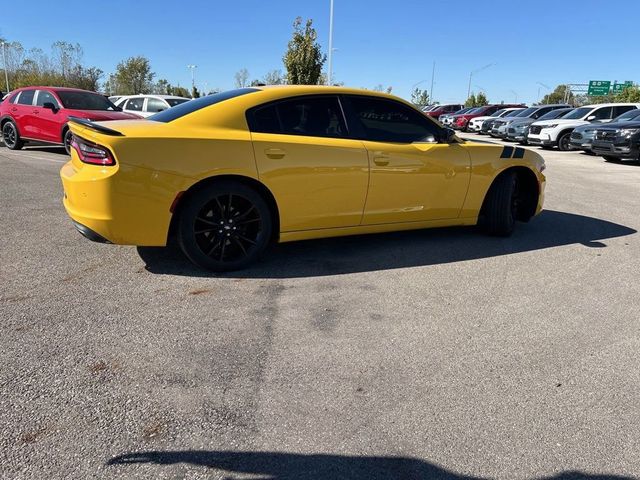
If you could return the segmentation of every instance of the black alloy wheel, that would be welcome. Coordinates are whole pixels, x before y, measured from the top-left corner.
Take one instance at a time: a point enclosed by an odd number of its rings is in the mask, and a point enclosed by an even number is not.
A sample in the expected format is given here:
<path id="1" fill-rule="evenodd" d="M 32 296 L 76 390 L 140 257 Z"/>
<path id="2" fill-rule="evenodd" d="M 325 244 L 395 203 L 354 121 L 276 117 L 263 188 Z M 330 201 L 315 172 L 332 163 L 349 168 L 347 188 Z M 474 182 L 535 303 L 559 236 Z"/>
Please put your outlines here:
<path id="1" fill-rule="evenodd" d="M 255 190 L 241 183 L 225 181 L 206 189 L 202 189 L 190 195 L 184 210 L 180 212 L 178 240 L 183 251 L 192 262 L 201 267 L 216 271 L 225 271 L 241 269 L 258 259 L 271 241 L 272 219 L 267 203 Z"/>
<path id="2" fill-rule="evenodd" d="M 3 141 L 5 146 L 11 150 L 18 150 L 22 148 L 23 142 L 20 138 L 19 134 L 15 125 L 12 121 L 7 121 L 4 125 L 2 129 Z"/>
<path id="3" fill-rule="evenodd" d="M 63 140 L 64 147 L 66 151 L 66 152 L 69 156 L 71 153 L 71 145 L 73 136 L 70 130 L 67 130 L 64 135 Z"/>
<path id="4" fill-rule="evenodd" d="M 570 146 L 570 136 L 571 134 L 572 133 L 568 132 L 563 134 L 558 138 L 558 149 L 561 151 L 568 151 L 571 149 Z"/>

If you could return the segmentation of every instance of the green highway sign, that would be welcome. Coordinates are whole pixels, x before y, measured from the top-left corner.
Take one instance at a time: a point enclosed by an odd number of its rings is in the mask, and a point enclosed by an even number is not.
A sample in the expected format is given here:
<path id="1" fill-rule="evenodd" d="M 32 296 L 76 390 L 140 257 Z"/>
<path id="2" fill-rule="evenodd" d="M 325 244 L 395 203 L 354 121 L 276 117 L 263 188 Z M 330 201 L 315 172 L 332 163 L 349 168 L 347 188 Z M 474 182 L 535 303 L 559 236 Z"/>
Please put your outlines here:
<path id="1" fill-rule="evenodd" d="M 626 81 L 623 83 L 614 83 L 613 88 L 613 93 L 615 94 L 620 93 L 625 90 L 625 89 L 633 86 L 633 82 L 631 81 Z"/>
<path id="2" fill-rule="evenodd" d="M 604 96 L 609 94 L 611 86 L 611 81 L 595 81 L 593 80 L 589 82 L 588 91 L 587 96 Z"/>

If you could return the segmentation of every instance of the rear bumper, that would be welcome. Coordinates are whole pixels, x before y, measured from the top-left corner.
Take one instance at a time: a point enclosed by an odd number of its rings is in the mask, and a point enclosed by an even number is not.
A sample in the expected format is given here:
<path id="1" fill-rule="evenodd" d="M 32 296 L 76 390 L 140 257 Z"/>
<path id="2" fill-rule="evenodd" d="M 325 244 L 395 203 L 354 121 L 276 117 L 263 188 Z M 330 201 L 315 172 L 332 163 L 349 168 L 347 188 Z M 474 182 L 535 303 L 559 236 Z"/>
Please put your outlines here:
<path id="1" fill-rule="evenodd" d="M 77 158 L 77 154 L 72 150 L 72 160 L 63 166 L 60 173 L 64 190 L 63 204 L 69 216 L 80 233 L 90 240 L 105 243 L 146 246 L 165 246 L 172 215 L 170 209 L 173 201 L 184 185 L 184 179 L 168 174 L 152 171 L 145 168 L 118 165 L 111 167 L 105 167 L 82 164 Z"/>

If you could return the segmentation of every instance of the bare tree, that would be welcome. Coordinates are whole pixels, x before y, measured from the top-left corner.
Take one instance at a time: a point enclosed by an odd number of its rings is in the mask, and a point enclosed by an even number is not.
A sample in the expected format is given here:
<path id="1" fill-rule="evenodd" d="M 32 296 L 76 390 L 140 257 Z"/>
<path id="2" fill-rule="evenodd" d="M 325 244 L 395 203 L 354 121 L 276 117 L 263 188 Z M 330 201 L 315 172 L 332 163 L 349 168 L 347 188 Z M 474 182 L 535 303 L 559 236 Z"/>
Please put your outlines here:
<path id="1" fill-rule="evenodd" d="M 248 86 L 249 72 L 246 68 L 243 68 L 237 72 L 236 73 L 234 77 L 235 79 L 235 86 L 238 88 L 243 88 L 247 86 Z"/>

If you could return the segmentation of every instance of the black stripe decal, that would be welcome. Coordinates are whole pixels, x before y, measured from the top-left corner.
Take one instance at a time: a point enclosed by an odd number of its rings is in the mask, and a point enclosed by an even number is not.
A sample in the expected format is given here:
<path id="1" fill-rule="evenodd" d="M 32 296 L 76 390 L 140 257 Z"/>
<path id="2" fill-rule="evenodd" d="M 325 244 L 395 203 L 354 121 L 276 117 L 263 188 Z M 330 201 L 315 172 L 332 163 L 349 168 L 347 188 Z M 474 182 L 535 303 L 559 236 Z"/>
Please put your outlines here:
<path id="1" fill-rule="evenodd" d="M 521 159 L 524 157 L 525 149 L 517 147 L 515 150 L 515 153 L 512 158 L 517 159 Z"/>
<path id="2" fill-rule="evenodd" d="M 503 149 L 502 153 L 500 158 L 511 158 L 511 156 L 513 153 L 514 147 L 506 146 Z"/>

